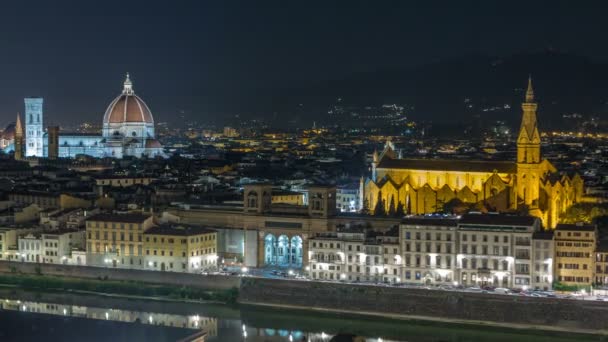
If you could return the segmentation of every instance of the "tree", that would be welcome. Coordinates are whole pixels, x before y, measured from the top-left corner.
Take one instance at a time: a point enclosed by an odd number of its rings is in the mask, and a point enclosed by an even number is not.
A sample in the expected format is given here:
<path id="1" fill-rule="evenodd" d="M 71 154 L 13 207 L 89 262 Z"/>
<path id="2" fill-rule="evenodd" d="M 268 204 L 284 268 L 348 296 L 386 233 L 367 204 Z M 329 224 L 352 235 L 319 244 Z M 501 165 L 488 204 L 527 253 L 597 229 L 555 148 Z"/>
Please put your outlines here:
<path id="1" fill-rule="evenodd" d="M 404 206 L 402 202 L 400 200 L 399 202 L 396 209 L 395 216 L 398 217 L 403 217 L 405 215 Z"/>
<path id="2" fill-rule="evenodd" d="M 382 198 L 382 193 L 380 190 L 378 194 L 378 199 L 375 206 L 374 211 L 374 215 L 377 216 L 382 216 L 386 215 L 385 205 L 385 201 Z"/>
<path id="3" fill-rule="evenodd" d="M 367 198 L 365 198 L 363 202 L 363 205 L 360 211 L 361 214 L 370 214 L 369 207 L 369 202 Z"/>
<path id="4" fill-rule="evenodd" d="M 608 203 L 578 203 L 565 210 L 567 211 L 560 216 L 560 223 L 574 224 L 578 222 L 591 223 L 595 223 L 602 222 L 608 214 Z"/>
<path id="5" fill-rule="evenodd" d="M 469 209 L 467 205 L 461 200 L 457 198 L 453 198 L 443 204 L 443 212 L 445 213 L 456 214 L 461 214 L 465 213 Z"/>
<path id="6" fill-rule="evenodd" d="M 389 207 L 388 215 L 391 216 L 395 216 L 396 211 L 394 199 L 394 195 L 391 195 L 391 197 Z"/>

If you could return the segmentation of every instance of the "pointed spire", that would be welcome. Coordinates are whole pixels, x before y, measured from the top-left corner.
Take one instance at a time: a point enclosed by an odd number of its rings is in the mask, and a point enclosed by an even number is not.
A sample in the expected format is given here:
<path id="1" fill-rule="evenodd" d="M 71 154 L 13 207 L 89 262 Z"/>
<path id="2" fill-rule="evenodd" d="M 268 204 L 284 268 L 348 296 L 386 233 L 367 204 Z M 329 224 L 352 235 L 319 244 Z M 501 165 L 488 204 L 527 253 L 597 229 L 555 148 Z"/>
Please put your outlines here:
<path id="1" fill-rule="evenodd" d="M 23 136 L 23 129 L 19 113 L 17 113 L 17 117 L 15 127 L 15 135 Z"/>
<path id="2" fill-rule="evenodd" d="M 129 95 L 133 94 L 132 84 L 129 73 L 127 71 L 126 76 L 126 78 L 123 84 L 123 94 L 125 94 Z"/>
<path id="3" fill-rule="evenodd" d="M 530 103 L 534 102 L 534 91 L 533 91 L 531 75 L 529 75 L 528 82 L 528 84 L 525 97 L 525 102 Z"/>
<path id="4" fill-rule="evenodd" d="M 373 163 L 378 163 L 379 159 L 379 158 L 378 154 L 377 149 L 375 149 L 372 156 Z"/>

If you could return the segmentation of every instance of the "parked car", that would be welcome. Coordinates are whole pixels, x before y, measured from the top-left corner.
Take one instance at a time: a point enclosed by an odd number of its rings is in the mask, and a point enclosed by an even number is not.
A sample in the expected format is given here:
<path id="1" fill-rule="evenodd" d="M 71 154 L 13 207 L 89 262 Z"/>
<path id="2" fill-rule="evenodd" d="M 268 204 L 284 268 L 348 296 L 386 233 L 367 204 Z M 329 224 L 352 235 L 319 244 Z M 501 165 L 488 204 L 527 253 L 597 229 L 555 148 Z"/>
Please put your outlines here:
<path id="1" fill-rule="evenodd" d="M 510 289 L 506 288 L 495 288 L 494 291 L 495 293 L 504 294 L 509 294 L 513 292 Z"/>

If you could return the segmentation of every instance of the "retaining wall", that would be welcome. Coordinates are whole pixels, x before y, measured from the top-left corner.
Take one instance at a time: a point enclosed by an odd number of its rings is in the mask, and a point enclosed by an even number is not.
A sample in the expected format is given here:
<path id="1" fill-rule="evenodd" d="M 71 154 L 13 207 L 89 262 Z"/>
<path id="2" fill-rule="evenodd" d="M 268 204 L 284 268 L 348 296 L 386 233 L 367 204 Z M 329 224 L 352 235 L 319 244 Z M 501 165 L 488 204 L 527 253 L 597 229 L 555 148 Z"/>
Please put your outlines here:
<path id="1" fill-rule="evenodd" d="M 504 324 L 524 324 L 533 327 L 558 327 L 564 329 L 608 330 L 608 302 L 573 300 L 553 298 L 543 298 L 434 290 L 371 286 L 320 282 L 294 281 L 254 278 L 244 278 L 242 282 L 239 298 L 240 303 L 286 305 L 310 308 L 336 309 L 354 313 L 365 312 L 426 317 L 432 319 L 448 319 L 458 321 L 486 322 Z"/>
<path id="2" fill-rule="evenodd" d="M 171 272 L 149 271 L 126 269 L 103 268 L 99 267 L 47 264 L 18 262 L 0 261 L 0 273 L 11 273 L 15 271 L 25 274 L 37 274 L 39 269 L 42 274 L 47 275 L 91 279 L 106 278 L 112 280 L 131 281 L 192 287 L 213 290 L 222 290 L 239 287 L 241 278 L 229 276 L 211 275 L 203 275 L 184 273 Z"/>

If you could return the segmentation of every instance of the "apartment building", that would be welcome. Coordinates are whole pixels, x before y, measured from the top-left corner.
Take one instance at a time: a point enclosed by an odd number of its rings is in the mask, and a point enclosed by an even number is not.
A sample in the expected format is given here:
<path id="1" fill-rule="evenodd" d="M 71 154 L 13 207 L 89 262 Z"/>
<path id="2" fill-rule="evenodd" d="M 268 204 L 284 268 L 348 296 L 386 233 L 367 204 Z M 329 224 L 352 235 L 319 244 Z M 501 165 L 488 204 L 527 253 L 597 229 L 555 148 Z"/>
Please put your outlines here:
<path id="1" fill-rule="evenodd" d="M 528 289 L 532 284 L 532 237 L 534 232 L 540 231 L 540 219 L 530 216 L 518 216 L 494 214 L 466 214 L 458 222 L 457 270 L 459 283 L 466 286 L 476 285 Z"/>
<path id="2" fill-rule="evenodd" d="M 403 220 L 400 226 L 400 241 L 403 265 L 403 281 L 409 283 L 440 284 L 452 284 L 455 279 L 455 269 L 456 261 L 455 257 L 457 240 L 456 236 L 457 218 L 415 217 L 410 217 Z"/>
<path id="3" fill-rule="evenodd" d="M 42 256 L 42 263 L 70 264 L 83 265 L 87 262 L 79 253 L 72 253 L 78 251 L 83 251 L 85 247 L 85 230 L 68 230 L 67 229 L 48 232 L 41 233 Z"/>
<path id="4" fill-rule="evenodd" d="M 182 272 L 197 272 L 217 269 L 217 231 L 198 226 L 178 224 L 161 224 L 163 225 L 153 226 L 144 232 L 144 268 L 148 270 Z"/>
<path id="5" fill-rule="evenodd" d="M 595 256 L 595 285 L 600 287 L 604 287 L 608 286 L 608 241 L 601 241 L 598 245 L 596 249 Z"/>
<path id="6" fill-rule="evenodd" d="M 552 288 L 553 282 L 553 269 L 554 267 L 553 262 L 555 253 L 554 248 L 554 235 L 553 231 L 542 231 L 533 233 L 532 239 L 533 239 L 532 251 L 533 259 L 533 274 L 531 288 L 543 290 L 548 290 Z"/>
<path id="7" fill-rule="evenodd" d="M 143 233 L 154 225 L 153 216 L 141 213 L 129 213 L 127 214 L 97 214 L 86 220 L 87 248 L 86 246 L 88 264 L 92 266 L 128 268 L 144 268 L 143 240 Z"/>
<path id="8" fill-rule="evenodd" d="M 384 232 L 365 231 L 363 227 L 339 227 L 336 232 L 321 233 L 311 239 L 309 246 L 309 273 L 312 279 L 394 283 L 401 282 L 402 267 L 403 267 L 399 243 L 399 231 L 397 227 Z"/>
<path id="9" fill-rule="evenodd" d="M 558 282 L 565 285 L 576 286 L 591 286 L 594 280 L 594 276 L 596 253 L 596 247 L 598 239 L 597 227 L 593 225 L 575 224 L 558 224 L 555 230 L 555 277 Z"/>

